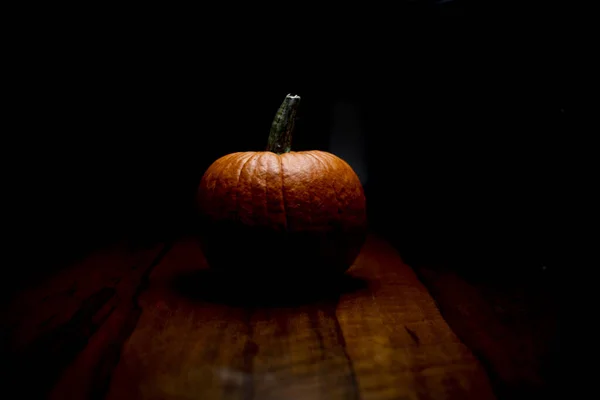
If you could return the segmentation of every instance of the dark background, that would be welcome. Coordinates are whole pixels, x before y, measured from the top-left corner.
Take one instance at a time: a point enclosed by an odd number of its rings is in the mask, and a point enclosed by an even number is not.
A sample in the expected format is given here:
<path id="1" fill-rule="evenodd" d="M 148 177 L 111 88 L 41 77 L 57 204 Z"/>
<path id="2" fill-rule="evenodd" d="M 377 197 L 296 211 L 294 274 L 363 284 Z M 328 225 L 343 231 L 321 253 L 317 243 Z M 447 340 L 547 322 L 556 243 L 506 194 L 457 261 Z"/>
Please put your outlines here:
<path id="1" fill-rule="evenodd" d="M 300 94 L 302 101 L 293 144 L 293 150 L 321 149 L 344 157 L 360 174 L 367 194 L 371 227 L 393 240 L 408 263 L 438 263 L 476 270 L 501 265 L 509 273 L 554 266 L 560 241 L 564 190 L 565 139 L 570 133 L 569 71 L 565 66 L 567 46 L 560 8 L 547 15 L 488 2 L 400 2 L 395 9 L 319 12 L 319 21 L 283 13 L 257 20 L 247 15 L 196 11 L 146 17 L 143 12 L 104 18 L 94 9 L 76 17 L 46 18 L 41 11 L 36 29 L 23 28 L 14 34 L 26 39 L 11 62 L 16 68 L 14 143 L 3 148 L 7 158 L 12 158 L 10 178 L 17 188 L 8 194 L 14 205 L 9 216 L 18 221 L 8 234 L 15 239 L 9 250 L 17 267 L 8 272 L 20 281 L 33 279 L 96 247 L 121 239 L 144 242 L 169 239 L 189 231 L 195 190 L 204 171 L 216 158 L 232 152 L 264 149 L 273 114 L 287 93 Z"/>

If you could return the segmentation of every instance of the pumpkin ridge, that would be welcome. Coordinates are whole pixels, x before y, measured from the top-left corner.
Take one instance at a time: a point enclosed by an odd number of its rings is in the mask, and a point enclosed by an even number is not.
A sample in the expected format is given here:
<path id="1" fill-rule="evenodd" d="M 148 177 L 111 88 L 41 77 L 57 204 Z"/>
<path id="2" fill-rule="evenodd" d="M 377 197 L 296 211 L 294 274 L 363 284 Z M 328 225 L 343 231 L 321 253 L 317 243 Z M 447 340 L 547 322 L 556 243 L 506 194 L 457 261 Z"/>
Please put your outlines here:
<path id="1" fill-rule="evenodd" d="M 309 196 L 309 204 L 311 205 L 310 210 L 307 216 L 309 223 L 310 229 L 314 229 L 315 225 L 313 219 L 313 214 L 316 215 L 318 213 L 314 212 L 315 204 L 314 200 L 315 196 L 314 190 L 309 186 L 307 189 Z M 314 173 L 314 168 L 311 168 L 315 165 L 313 164 L 309 169 L 310 173 L 309 180 L 309 184 L 314 181 L 313 178 L 315 174 Z M 296 154 L 294 157 L 297 158 Z"/>
<path id="2" fill-rule="evenodd" d="M 235 193 L 236 197 L 235 202 L 235 213 L 236 217 L 235 219 L 239 221 L 240 219 L 240 214 L 239 210 L 240 206 L 240 181 L 243 170 L 247 163 L 252 159 L 255 154 L 255 152 L 248 157 L 248 159 L 243 162 L 238 174 Z M 241 157 L 238 158 L 238 160 L 242 158 L 243 156 L 249 154 L 247 153 L 241 153 Z"/>
<path id="3" fill-rule="evenodd" d="M 252 219 L 254 224 L 256 224 L 257 216 L 255 200 L 256 196 L 255 195 L 255 191 L 253 190 L 255 178 L 257 178 L 257 174 L 260 170 L 260 165 L 259 163 L 262 153 L 256 153 L 252 160 L 255 164 L 250 164 L 249 178 L 250 184 L 250 196 L 252 207 Z"/>
<path id="4" fill-rule="evenodd" d="M 338 220 L 335 222 L 338 222 L 342 219 L 340 218 L 341 214 L 341 203 L 339 199 L 337 191 L 332 181 L 328 181 L 333 191 L 337 207 L 337 214 Z M 310 153 L 306 153 L 309 155 L 315 158 L 316 159 L 324 166 L 328 173 L 332 172 L 331 171 L 330 165 L 326 163 L 318 157 L 315 155 Z"/>
<path id="5" fill-rule="evenodd" d="M 280 168 L 281 181 L 282 193 L 282 207 L 285 218 L 285 229 L 286 233 L 288 231 L 289 223 L 288 216 L 286 208 L 286 198 L 285 193 L 284 176 L 283 161 L 281 156 L 277 154 L 275 155 L 279 158 Z"/>
<path id="6" fill-rule="evenodd" d="M 339 164 L 340 159 L 336 156 L 330 153 L 324 152 L 322 152 L 324 157 L 328 158 L 332 163 Z M 344 208 L 341 200 L 339 198 L 344 196 L 340 196 L 338 191 L 336 189 L 336 196 L 338 203 L 338 215 L 342 216 L 342 209 Z M 346 175 L 347 171 L 342 170 L 341 172 L 340 170 L 340 175 Z M 333 184 L 335 188 L 335 184 L 332 181 L 332 186 Z M 344 164 L 342 164 L 342 166 L 347 166 Z"/>
<path id="7" fill-rule="evenodd" d="M 265 190 L 264 188 L 265 209 L 266 211 L 265 216 L 266 220 L 265 223 L 268 223 L 270 210 L 269 210 L 268 187 L 268 174 L 266 170 L 262 171 L 264 158 L 268 153 L 264 152 L 262 154 L 261 152 L 257 161 L 258 166 L 258 170 L 261 171 L 264 175 L 264 184 Z"/>
<path id="8" fill-rule="evenodd" d="M 253 163 L 260 154 L 261 153 L 254 153 L 247 161 L 242 168 L 240 175 L 240 181 L 248 185 L 250 194 L 249 198 L 251 207 L 249 216 L 247 216 L 249 222 L 253 224 L 256 222 L 255 210 L 254 201 L 254 193 L 252 189 L 253 185 L 253 178 L 256 171 L 256 165 L 253 166 Z M 240 206 L 240 211 L 246 211 L 244 207 Z M 245 170 L 247 172 L 247 176 L 243 175 Z M 247 199 L 245 195 L 243 199 Z M 246 193 L 244 191 L 244 196 Z"/>
<path id="9" fill-rule="evenodd" d="M 312 152 L 307 152 L 304 154 L 309 156 L 315 160 L 322 166 L 327 173 L 331 172 L 330 171 L 329 167 Z M 338 208 L 338 216 L 339 214 L 339 203 L 335 189 L 335 188 L 332 183 L 327 180 L 324 180 L 328 183 L 332 190 L 335 199 L 337 210 Z"/>

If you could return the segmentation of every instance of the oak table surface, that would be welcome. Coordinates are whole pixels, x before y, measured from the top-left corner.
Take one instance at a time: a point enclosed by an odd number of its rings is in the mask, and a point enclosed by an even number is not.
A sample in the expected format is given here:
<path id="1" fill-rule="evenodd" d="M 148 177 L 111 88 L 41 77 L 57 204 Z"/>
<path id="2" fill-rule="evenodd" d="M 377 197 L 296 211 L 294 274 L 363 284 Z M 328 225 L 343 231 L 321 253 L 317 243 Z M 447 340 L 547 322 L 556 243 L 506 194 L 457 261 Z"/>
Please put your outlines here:
<path id="1" fill-rule="evenodd" d="M 345 282 L 325 296 L 316 296 L 288 304 L 256 303 L 251 298 L 228 301 L 228 294 L 212 286 L 203 256 L 196 242 L 187 240 L 176 242 L 150 273 L 146 287 L 137 298 L 141 313 L 134 330 L 124 343 L 118 363 L 112 373 L 107 394 L 108 399 L 422 399 L 494 399 L 486 373 L 472 353 L 457 337 L 445 322 L 428 291 L 390 245 L 376 236 L 370 236 L 354 266 L 348 272 Z"/>

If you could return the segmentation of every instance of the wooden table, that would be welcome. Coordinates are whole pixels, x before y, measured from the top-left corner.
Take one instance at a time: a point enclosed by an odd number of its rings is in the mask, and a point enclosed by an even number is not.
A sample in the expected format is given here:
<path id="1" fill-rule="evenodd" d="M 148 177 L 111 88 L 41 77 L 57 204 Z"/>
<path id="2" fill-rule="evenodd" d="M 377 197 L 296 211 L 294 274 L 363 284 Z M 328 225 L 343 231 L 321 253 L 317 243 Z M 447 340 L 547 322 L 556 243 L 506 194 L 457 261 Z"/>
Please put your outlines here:
<path id="1" fill-rule="evenodd" d="M 327 289 L 306 290 L 303 296 L 272 300 L 232 279 L 229 290 L 208 271 L 200 249 L 194 240 L 181 240 L 168 247 L 162 246 L 147 250 L 129 262 L 137 265 L 115 283 L 105 302 L 89 313 L 88 337 L 84 344 L 56 369 L 62 371 L 49 388 L 50 397 L 56 399 L 106 398 L 111 399 L 456 399 L 494 399 L 487 375 L 478 361 L 447 325 L 427 290 L 389 244 L 376 236 L 370 236 L 359 258 L 343 280 Z M 108 277 L 96 277 L 95 283 L 102 286 Z M 63 318 L 68 323 L 69 317 L 65 311 Z M 75 305 L 71 317 L 77 313 Z"/>

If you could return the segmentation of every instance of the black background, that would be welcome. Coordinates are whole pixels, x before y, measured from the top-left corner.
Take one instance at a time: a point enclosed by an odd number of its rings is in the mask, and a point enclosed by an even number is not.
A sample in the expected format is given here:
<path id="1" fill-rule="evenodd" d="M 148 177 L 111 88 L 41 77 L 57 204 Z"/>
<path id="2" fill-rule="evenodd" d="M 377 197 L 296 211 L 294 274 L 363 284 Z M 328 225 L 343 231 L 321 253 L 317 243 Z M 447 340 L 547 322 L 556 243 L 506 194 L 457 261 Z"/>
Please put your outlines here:
<path id="1" fill-rule="evenodd" d="M 3 148 L 13 189 L 9 191 L 12 246 L 9 250 L 15 277 L 31 279 L 93 248 L 121 239 L 148 241 L 169 239 L 189 230 L 195 190 L 205 169 L 220 156 L 236 151 L 264 150 L 272 117 L 287 92 L 303 96 L 293 144 L 294 150 L 329 149 L 336 103 L 353 104 L 362 134 L 368 178 L 365 182 L 371 226 L 393 240 L 409 263 L 442 263 L 473 268 L 501 264 L 503 269 L 553 267 L 560 242 L 565 193 L 566 140 L 572 128 L 567 47 L 561 9 L 526 10 L 498 3 L 404 2 L 387 9 L 318 11 L 299 4 L 290 12 L 272 8 L 254 18 L 253 9 L 215 10 L 136 10 L 124 13 L 118 10 L 53 10 L 52 18 L 39 9 L 33 22 L 14 30 L 16 55 L 9 60 L 16 70 L 9 80 L 17 87 L 12 103 L 16 123 L 8 127 L 10 140 Z"/>

